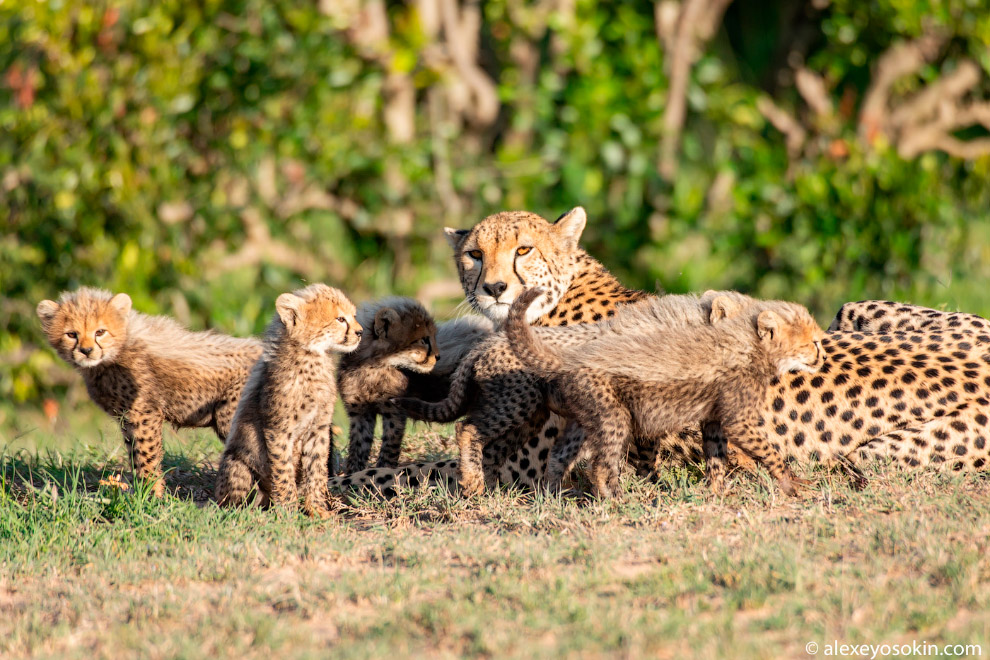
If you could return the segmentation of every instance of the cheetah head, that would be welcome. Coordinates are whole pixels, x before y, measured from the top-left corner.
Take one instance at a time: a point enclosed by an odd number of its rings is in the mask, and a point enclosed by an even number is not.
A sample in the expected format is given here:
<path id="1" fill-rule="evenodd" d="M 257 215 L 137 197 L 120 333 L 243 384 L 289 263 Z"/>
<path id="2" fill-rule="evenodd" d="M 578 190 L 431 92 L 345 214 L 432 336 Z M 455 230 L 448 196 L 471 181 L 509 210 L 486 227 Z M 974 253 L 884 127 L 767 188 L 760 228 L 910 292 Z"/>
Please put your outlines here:
<path id="1" fill-rule="evenodd" d="M 772 308 L 761 311 L 757 318 L 757 333 L 772 363 L 776 365 L 777 375 L 802 371 L 814 374 L 824 365 L 825 355 L 821 343 L 825 334 L 805 307 L 796 304 L 779 302 L 773 303 Z"/>
<path id="2" fill-rule="evenodd" d="M 360 358 L 383 358 L 388 365 L 414 372 L 427 373 L 431 371 L 439 358 L 437 339 L 437 328 L 433 318 L 419 302 L 408 298 L 388 298 L 375 304 L 363 306 L 358 315 L 359 321 L 371 330 L 363 338 L 359 354 Z"/>
<path id="3" fill-rule="evenodd" d="M 527 212 L 502 212 L 487 217 L 469 230 L 444 229 L 452 247 L 459 276 L 468 302 L 479 312 L 498 324 L 503 322 L 513 301 L 525 288 L 542 287 L 546 292 L 528 309 L 527 320 L 532 322 L 556 307 L 573 278 L 580 249 L 578 243 L 587 220 L 584 208 L 576 207 L 552 223 L 535 214 Z"/>
<path id="4" fill-rule="evenodd" d="M 356 309 L 352 302 L 339 290 L 317 283 L 291 293 L 281 294 L 276 301 L 277 315 L 285 329 L 285 334 L 311 353 L 352 352 L 358 347 L 363 330 L 356 318 Z"/>
<path id="5" fill-rule="evenodd" d="M 76 291 L 63 293 L 59 301 L 43 300 L 37 306 L 36 311 L 49 343 L 66 362 L 82 368 L 89 368 L 113 362 L 127 339 L 128 320 L 132 306 L 131 298 L 125 293 L 113 295 L 108 292 L 83 286 Z"/>

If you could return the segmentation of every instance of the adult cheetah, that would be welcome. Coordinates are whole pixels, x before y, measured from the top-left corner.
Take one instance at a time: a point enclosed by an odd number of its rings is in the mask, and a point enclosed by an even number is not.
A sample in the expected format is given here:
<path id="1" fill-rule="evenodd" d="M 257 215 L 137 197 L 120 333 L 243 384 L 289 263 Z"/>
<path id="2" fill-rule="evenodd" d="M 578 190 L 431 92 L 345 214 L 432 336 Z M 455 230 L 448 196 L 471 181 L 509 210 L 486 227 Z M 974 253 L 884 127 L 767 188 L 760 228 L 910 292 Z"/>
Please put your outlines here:
<path id="1" fill-rule="evenodd" d="M 645 299 L 650 294 L 623 286 L 604 266 L 579 247 L 578 243 L 587 221 L 585 210 L 578 206 L 551 223 L 538 215 L 527 212 L 504 212 L 489 216 L 469 230 L 445 229 L 446 234 L 453 251 L 459 277 L 468 302 L 497 325 L 504 321 L 511 303 L 527 287 L 541 287 L 547 291 L 533 306 L 528 320 L 535 326 L 547 327 L 599 322 L 614 315 L 617 306 Z M 563 430 L 561 418 L 551 414 L 546 424 L 485 449 L 482 462 L 487 473 L 496 474 L 499 482 L 533 485 L 541 475 L 550 447 Z M 331 479 L 331 487 L 365 486 L 371 484 L 387 490 L 397 478 L 401 483 L 409 472 L 432 479 L 456 478 L 459 462 L 448 460 L 434 463 L 417 463 L 392 469 L 375 469 Z"/>
<path id="2" fill-rule="evenodd" d="M 791 461 L 850 465 L 886 459 L 909 467 L 931 466 L 962 470 L 986 470 L 990 464 L 990 426 L 990 332 L 979 326 L 982 317 L 954 314 L 897 304 L 895 325 L 908 332 L 888 334 L 864 334 L 850 325 L 850 311 L 877 301 L 844 305 L 822 343 L 827 356 L 825 368 L 813 377 L 798 375 L 773 381 L 761 408 L 761 422 L 768 427 L 774 448 Z M 676 462 L 702 461 L 700 431 L 688 428 L 657 443 L 633 442 L 628 461 L 642 475 L 653 469 L 658 458 Z M 417 463 L 390 471 L 377 470 L 372 476 L 360 472 L 330 484 L 334 487 L 377 485 L 385 489 L 414 473 L 417 482 L 438 481 L 456 482 L 458 462 L 452 459 L 436 463 Z M 530 439 L 515 455 L 494 467 L 501 482 L 531 485 L 545 472 L 554 438 L 544 434 Z M 730 446 L 730 457 L 745 465 L 744 455 Z M 963 316 L 969 321 L 962 330 L 952 324 Z"/>
<path id="3" fill-rule="evenodd" d="M 899 332 L 908 331 L 931 332 L 937 330 L 955 332 L 969 331 L 977 334 L 990 335 L 990 321 L 974 314 L 945 312 L 919 306 L 883 300 L 866 300 L 866 301 L 844 303 L 828 328 L 828 332 L 845 331 L 868 332 Z"/>
<path id="4" fill-rule="evenodd" d="M 793 461 L 861 464 L 869 461 L 888 460 L 911 467 L 932 466 L 963 470 L 984 470 L 989 466 L 990 334 L 982 317 L 881 301 L 844 304 L 822 344 L 828 360 L 820 373 L 813 377 L 798 376 L 780 379 L 767 393 L 764 417 L 776 449 Z M 686 442 L 666 446 L 668 460 L 698 460 L 701 456 Z M 880 325 L 890 322 L 905 332 L 863 333 L 849 328 L 870 327 L 878 320 Z M 648 447 L 639 447 L 635 457 L 641 473 L 652 458 Z M 884 309 L 886 318 L 875 315 Z"/>

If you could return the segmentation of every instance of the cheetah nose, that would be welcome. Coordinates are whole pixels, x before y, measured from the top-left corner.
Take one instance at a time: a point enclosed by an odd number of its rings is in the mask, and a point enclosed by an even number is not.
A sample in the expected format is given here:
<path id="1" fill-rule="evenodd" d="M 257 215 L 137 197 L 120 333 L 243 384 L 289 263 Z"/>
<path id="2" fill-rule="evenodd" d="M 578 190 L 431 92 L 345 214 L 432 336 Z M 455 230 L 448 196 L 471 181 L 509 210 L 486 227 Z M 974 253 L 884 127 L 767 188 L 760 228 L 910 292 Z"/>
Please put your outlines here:
<path id="1" fill-rule="evenodd" d="M 491 283 L 485 283 L 482 288 L 490 295 L 497 300 L 507 288 L 507 284 L 502 281 Z"/>
<path id="2" fill-rule="evenodd" d="M 356 330 L 355 332 L 355 336 L 359 338 L 362 336 L 363 332 L 362 330 Z"/>
<path id="3" fill-rule="evenodd" d="M 93 349 L 92 347 L 80 347 L 79 349 L 82 354 L 87 357 L 92 353 Z"/>

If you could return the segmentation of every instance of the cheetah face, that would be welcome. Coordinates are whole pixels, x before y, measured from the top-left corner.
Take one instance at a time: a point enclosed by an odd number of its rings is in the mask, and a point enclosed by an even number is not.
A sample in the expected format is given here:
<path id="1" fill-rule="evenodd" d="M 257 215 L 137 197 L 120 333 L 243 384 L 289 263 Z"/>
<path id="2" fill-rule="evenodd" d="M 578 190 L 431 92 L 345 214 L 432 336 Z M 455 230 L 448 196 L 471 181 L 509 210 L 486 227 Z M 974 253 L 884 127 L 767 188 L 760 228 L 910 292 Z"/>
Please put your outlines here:
<path id="1" fill-rule="evenodd" d="M 421 309 L 408 310 L 404 316 L 392 308 L 387 307 L 378 311 L 375 317 L 373 333 L 373 354 L 386 355 L 386 363 L 391 366 L 419 373 L 427 373 L 432 371 L 439 357 L 436 335 L 436 326 L 431 316 Z"/>
<path id="2" fill-rule="evenodd" d="M 424 335 L 403 350 L 391 355 L 386 362 L 392 366 L 419 373 L 429 373 L 435 366 L 438 358 L 435 336 Z"/>
<path id="3" fill-rule="evenodd" d="M 795 348 L 794 354 L 782 358 L 778 363 L 778 375 L 800 372 L 814 373 L 820 370 L 824 363 L 824 353 L 820 341 L 815 341 L 811 344 L 804 344 Z"/>
<path id="4" fill-rule="evenodd" d="M 317 354 L 344 353 L 353 351 L 358 347 L 363 330 L 356 318 L 356 308 L 341 291 L 322 284 L 314 284 L 293 293 L 286 293 L 279 296 L 276 302 L 276 309 L 288 336 L 303 346 L 306 351 Z"/>
<path id="5" fill-rule="evenodd" d="M 807 310 L 799 305 L 788 303 L 781 303 L 776 309 L 762 311 L 757 318 L 758 334 L 772 360 L 776 365 L 778 375 L 799 372 L 815 373 L 824 365 L 825 353 L 822 347 L 823 332 Z"/>
<path id="6" fill-rule="evenodd" d="M 513 301 L 525 288 L 542 287 L 546 291 L 528 310 L 527 319 L 530 323 L 556 307 L 573 278 L 579 238 L 586 224 L 586 213 L 578 206 L 552 224 L 535 214 L 524 212 L 507 212 L 489 216 L 470 230 L 444 229 L 454 251 L 455 261 L 466 298 L 473 308 L 497 324 L 504 322 Z"/>
<path id="7" fill-rule="evenodd" d="M 132 307 L 131 299 L 125 293 L 111 297 L 101 292 L 84 288 L 63 300 L 61 304 L 46 299 L 37 305 L 37 313 L 50 344 L 66 362 L 82 368 L 91 368 L 99 365 L 113 363 L 127 339 L 127 319 Z"/>

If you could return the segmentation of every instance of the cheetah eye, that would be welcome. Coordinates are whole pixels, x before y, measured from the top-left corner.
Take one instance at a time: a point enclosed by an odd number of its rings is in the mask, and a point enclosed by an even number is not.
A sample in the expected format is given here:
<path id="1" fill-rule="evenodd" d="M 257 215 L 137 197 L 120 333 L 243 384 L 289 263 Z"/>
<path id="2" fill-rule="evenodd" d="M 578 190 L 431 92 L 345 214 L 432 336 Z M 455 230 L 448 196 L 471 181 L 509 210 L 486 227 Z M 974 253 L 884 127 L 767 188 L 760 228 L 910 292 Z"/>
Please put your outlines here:
<path id="1" fill-rule="evenodd" d="M 344 323 L 346 323 L 346 319 L 342 316 L 338 317 L 337 317 L 336 321 L 343 324 Z"/>
<path id="2" fill-rule="evenodd" d="M 73 339 L 73 340 L 77 338 L 78 334 L 77 333 L 73 331 L 74 332 L 69 332 L 65 333 L 67 338 Z"/>
<path id="3" fill-rule="evenodd" d="M 470 257 L 476 260 L 481 260 L 483 256 L 483 251 L 475 249 L 467 252 Z"/>
<path id="4" fill-rule="evenodd" d="M 519 256 L 523 256 L 529 253 L 532 249 L 533 248 L 529 246 L 525 246 L 523 247 L 519 247 L 515 253 Z"/>
<path id="5" fill-rule="evenodd" d="M 94 334 L 96 337 L 100 337 L 104 335 L 107 331 L 104 329 L 97 329 Z"/>

